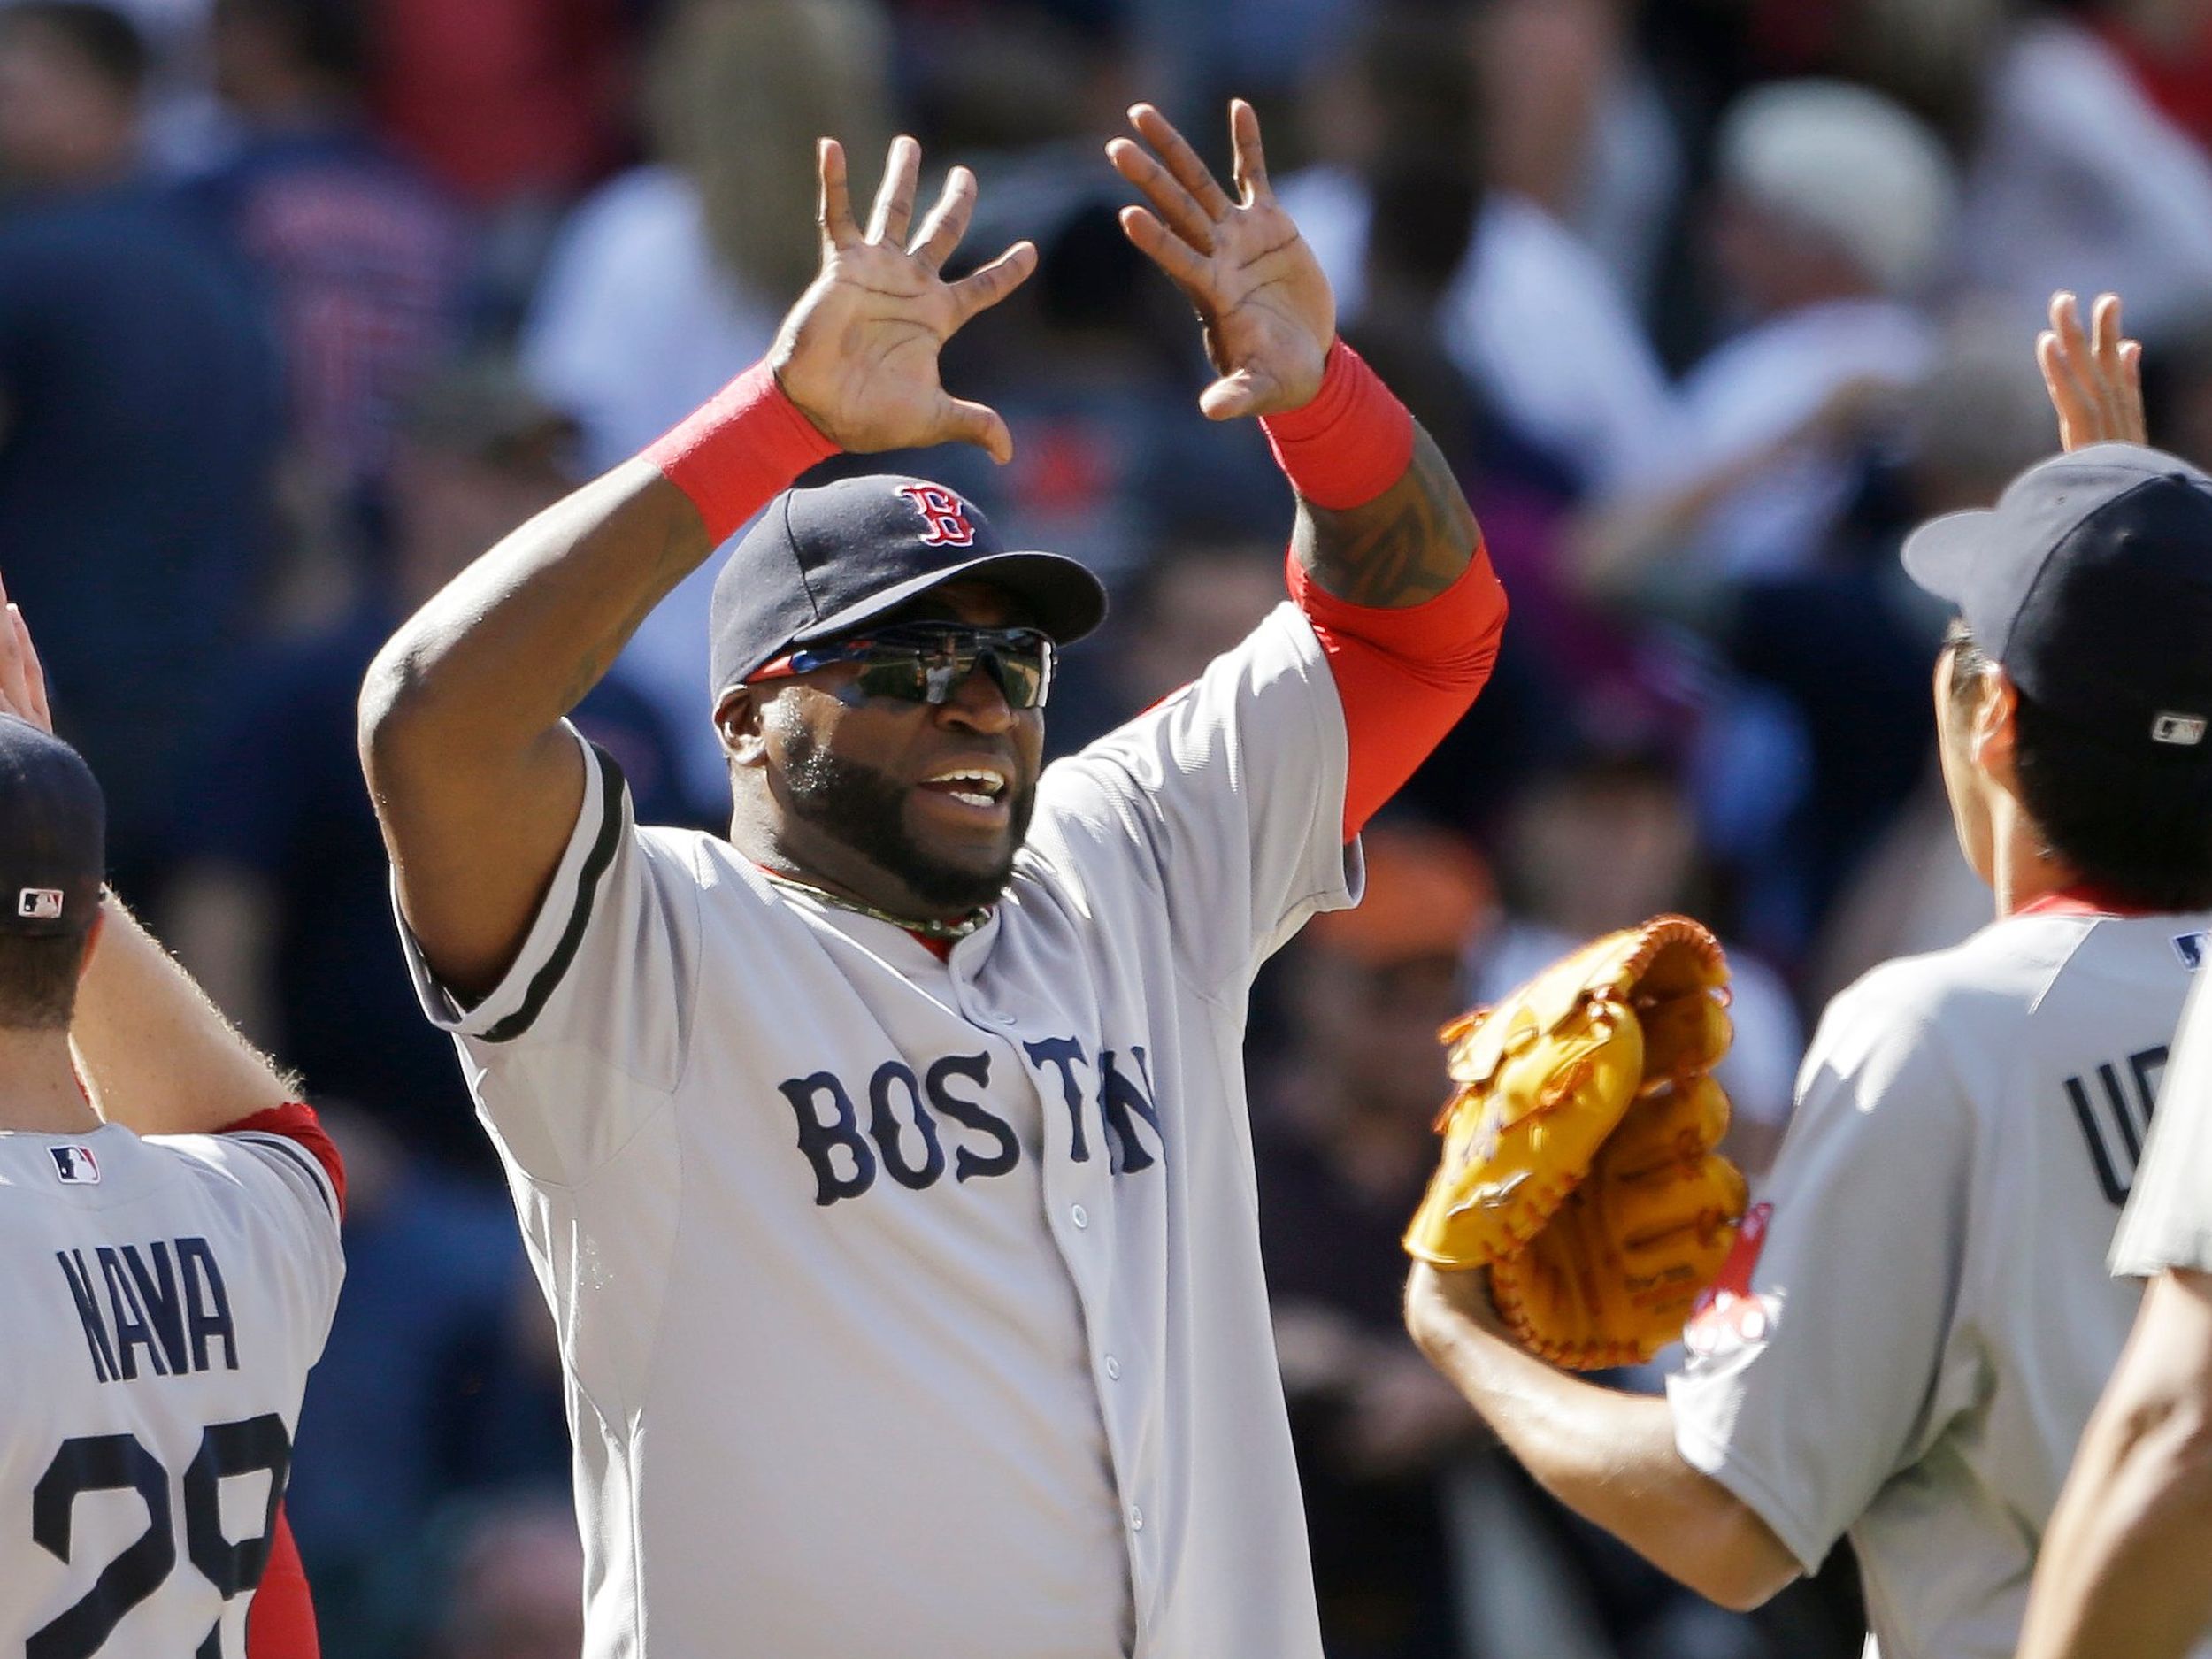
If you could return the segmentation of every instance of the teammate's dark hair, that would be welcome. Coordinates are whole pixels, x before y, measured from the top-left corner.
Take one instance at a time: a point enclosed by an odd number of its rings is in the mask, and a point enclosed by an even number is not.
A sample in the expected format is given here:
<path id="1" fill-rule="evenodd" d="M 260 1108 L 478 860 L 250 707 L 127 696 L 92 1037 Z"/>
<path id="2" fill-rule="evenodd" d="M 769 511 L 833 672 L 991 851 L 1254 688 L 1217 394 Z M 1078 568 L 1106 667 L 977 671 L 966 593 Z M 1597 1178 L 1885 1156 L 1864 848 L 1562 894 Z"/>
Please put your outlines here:
<path id="1" fill-rule="evenodd" d="M 55 36 L 121 96 L 134 98 L 142 90 L 149 70 L 149 54 L 142 35 L 126 15 L 109 6 L 85 0 L 19 0 L 19 4 L 0 8 L 0 30 L 35 29 Z"/>
<path id="2" fill-rule="evenodd" d="M 2021 693 L 2015 714 L 2015 766 L 2022 803 L 2047 849 L 2075 868 L 2083 882 L 2131 904 L 2162 912 L 2212 909 L 2212 770 L 2192 757 L 2177 764 L 2162 756 L 2130 757 L 2068 725 Z M 1944 644 L 1952 656 L 1951 696 L 1961 710 L 1971 704 L 1982 680 L 1997 665 L 1961 622 L 1954 620 Z"/>
<path id="3" fill-rule="evenodd" d="M 51 1031 L 68 1029 L 74 1011 L 80 975 L 88 933 L 35 937 L 0 933 L 0 1029 Z"/>

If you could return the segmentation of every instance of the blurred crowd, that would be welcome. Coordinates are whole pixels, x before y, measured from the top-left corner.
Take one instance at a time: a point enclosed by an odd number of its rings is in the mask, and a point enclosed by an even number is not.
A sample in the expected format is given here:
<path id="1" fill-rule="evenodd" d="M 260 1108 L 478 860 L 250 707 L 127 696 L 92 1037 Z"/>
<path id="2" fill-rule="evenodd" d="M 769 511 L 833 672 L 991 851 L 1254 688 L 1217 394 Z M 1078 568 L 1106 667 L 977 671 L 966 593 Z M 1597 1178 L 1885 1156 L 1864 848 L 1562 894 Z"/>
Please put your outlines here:
<path id="1" fill-rule="evenodd" d="M 1735 966 L 1734 1151 L 1755 1172 L 1783 1133 L 1806 1021 L 1873 961 L 1954 941 L 1987 918 L 1933 784 L 1929 670 L 1942 623 L 1896 568 L 1902 532 L 1926 515 L 1981 503 L 2056 442 L 2029 349 L 2052 289 L 2120 290 L 2146 351 L 2154 441 L 2212 466 L 2212 0 L 0 0 L 0 563 L 44 650 L 59 723 L 107 787 L 114 873 L 236 1019 L 309 1079 L 353 1169 L 347 1293 L 304 1409 L 290 1507 L 334 1659 L 572 1656 L 581 1635 L 555 1341 L 451 1053 L 416 1014 L 351 737 L 359 676 L 393 624 L 504 531 L 666 428 L 759 355 L 815 265 L 812 138 L 841 135 L 862 180 L 894 131 L 981 178 L 971 257 L 1035 240 L 1038 275 L 948 351 L 948 380 L 1007 415 L 1018 454 L 1002 471 L 972 452 L 832 464 L 927 472 L 974 495 L 1012 542 L 1075 553 L 1109 578 L 1114 618 L 1067 666 L 1048 727 L 1064 752 L 1173 687 L 1279 600 L 1289 498 L 1256 431 L 1197 414 L 1206 370 L 1185 308 L 1120 238 L 1102 143 L 1140 96 L 1200 134 L 1233 90 L 1258 104 L 1280 193 L 1334 282 L 1342 325 L 1457 466 L 1515 607 L 1494 682 L 1371 839 L 1367 907 L 1314 925 L 1264 983 L 1252 1041 L 1263 1222 L 1331 1652 L 1343 1659 L 1667 1659 L 1856 1652 L 1855 1593 L 1839 1572 L 1745 1620 L 1698 1603 L 1555 1509 L 1493 1455 L 1399 1330 L 1400 1231 L 1433 1159 L 1429 1122 L 1447 1087 L 1434 1029 L 1587 936 L 1675 908 L 1714 923 Z M 578 720 L 620 758 L 644 819 L 715 825 L 727 790 L 706 712 L 707 566 L 653 615 Z"/>

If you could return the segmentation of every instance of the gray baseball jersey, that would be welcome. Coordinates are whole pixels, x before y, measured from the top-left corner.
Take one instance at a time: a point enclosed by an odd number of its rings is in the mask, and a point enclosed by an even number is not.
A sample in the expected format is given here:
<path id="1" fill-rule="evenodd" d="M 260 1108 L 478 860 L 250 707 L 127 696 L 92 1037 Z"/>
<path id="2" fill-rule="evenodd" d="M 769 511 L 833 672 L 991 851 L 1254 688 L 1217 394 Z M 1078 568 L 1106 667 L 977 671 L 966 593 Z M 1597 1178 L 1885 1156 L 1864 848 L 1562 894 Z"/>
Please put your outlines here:
<path id="1" fill-rule="evenodd" d="M 1689 1368 L 1669 1384 L 1680 1452 L 1756 1511 L 1809 1572 L 1847 1531 L 1859 1556 L 1872 1625 L 1885 1659 L 2001 1659 L 2014 1653 L 2038 1545 L 2077 1443 L 2131 1325 L 2139 1292 L 2103 1270 L 2192 972 L 2181 941 L 2205 927 L 2204 918 L 2101 916 L 2062 906 L 1998 922 L 1950 950 L 1885 964 L 1833 1000 L 1801 1068 L 1797 1113 L 1730 1267 L 1688 1332 Z"/>
<path id="2" fill-rule="evenodd" d="M 506 1165 L 531 1256 L 560 1330 L 587 1558 L 587 1654 L 919 1659 L 1317 1659 L 1320 1650 L 1303 1522 L 1263 1292 L 1240 1053 L 1248 986 L 1260 963 L 1315 910 L 1348 903 L 1356 865 L 1341 841 L 1347 740 L 1332 675 L 1310 626 L 1286 604 L 1187 690 L 1046 774 L 1012 885 L 986 926 L 941 957 L 898 926 L 831 906 L 753 866 L 719 837 L 633 826 L 626 787 L 606 757 L 588 752 L 586 801 L 548 897 L 505 983 L 464 1013 L 414 959 L 426 1010 L 457 1036 L 470 1084 Z"/>
<path id="3" fill-rule="evenodd" d="M 2162 1090 L 2163 1107 L 2146 1143 L 2142 1164 L 2114 1240 L 2109 1265 L 2114 1274 L 2145 1279 L 2170 1268 L 2212 1273 L 2212 997 L 2204 987 L 2212 984 L 2212 974 L 2201 974 L 2185 1008 L 2175 1040 L 2175 1055 Z M 2212 954 L 2212 934 L 2178 935 L 2178 943 L 2200 960 Z"/>
<path id="4" fill-rule="evenodd" d="M 39 1656 L 154 1655 L 242 1659 L 249 1605 L 265 1560 L 308 1370 L 322 1350 L 342 1274 L 335 1199 L 324 1170 L 296 1141 L 262 1133 L 144 1139 L 111 1125 L 81 1135 L 0 1133 L 0 1399 L 7 1402 L 0 1444 L 0 1645 Z"/>

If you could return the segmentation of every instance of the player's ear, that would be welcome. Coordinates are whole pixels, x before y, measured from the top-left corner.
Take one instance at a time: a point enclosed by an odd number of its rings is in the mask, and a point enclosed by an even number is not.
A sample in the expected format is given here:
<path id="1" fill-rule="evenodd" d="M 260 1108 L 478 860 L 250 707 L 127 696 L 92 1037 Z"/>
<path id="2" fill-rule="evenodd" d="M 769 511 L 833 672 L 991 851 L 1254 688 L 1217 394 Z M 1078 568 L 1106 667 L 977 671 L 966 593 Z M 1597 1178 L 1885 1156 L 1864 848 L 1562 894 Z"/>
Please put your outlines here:
<path id="1" fill-rule="evenodd" d="M 1981 694 L 1972 710 L 1969 733 L 1970 751 L 1978 767 L 2010 793 L 2016 793 L 2016 750 L 2018 698 L 2017 687 L 2001 666 L 1993 666 L 1984 678 Z"/>
<path id="2" fill-rule="evenodd" d="M 761 704 L 753 687 L 740 685 L 728 691 L 714 714 L 718 736 L 726 755 L 733 764 L 756 767 L 765 764 L 766 750 L 763 730 Z"/>

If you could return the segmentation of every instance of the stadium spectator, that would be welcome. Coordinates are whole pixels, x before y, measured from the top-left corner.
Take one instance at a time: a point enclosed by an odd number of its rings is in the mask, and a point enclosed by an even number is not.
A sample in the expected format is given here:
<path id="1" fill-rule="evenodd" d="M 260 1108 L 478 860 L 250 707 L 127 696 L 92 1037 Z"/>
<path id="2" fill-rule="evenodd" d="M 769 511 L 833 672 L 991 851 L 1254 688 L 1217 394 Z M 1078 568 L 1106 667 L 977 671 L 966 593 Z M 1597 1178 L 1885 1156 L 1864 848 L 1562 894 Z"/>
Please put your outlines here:
<path id="1" fill-rule="evenodd" d="M 1493 0 L 1475 11 L 1477 52 L 1486 120 L 1490 179 L 1496 188 L 1532 202 L 1571 230 L 1598 255 L 1639 316 L 1648 312 L 1687 179 L 1683 138 L 1650 64 L 1637 51 L 1635 0 Z"/>
<path id="2" fill-rule="evenodd" d="M 1360 909 L 1315 920 L 1288 965 L 1294 1043 L 1255 1116 L 1263 1256 L 1307 1511 L 1326 1649 L 1343 1659 L 1402 1659 L 1455 1652 L 1461 1615 L 1452 1585 L 1453 1545 L 1444 1481 L 1449 1464 L 1477 1445 L 1469 1415 L 1414 1368 L 1422 1363 L 1396 1331 L 1405 1258 L 1397 1240 L 1435 1162 L 1432 1119 L 1451 1087 L 1434 1033 L 1461 1010 L 1456 960 L 1493 904 L 1486 869 L 1466 842 L 1441 830 L 1384 824 L 1366 836 L 1367 895 Z"/>
<path id="3" fill-rule="evenodd" d="M 1644 752 L 1589 754 L 1540 777 L 1519 795 L 1509 826 L 1502 875 L 1507 905 L 1494 925 L 1469 938 L 1465 1000 L 1475 1006 L 1493 1002 L 1583 941 L 1668 911 L 1712 914 L 1701 891 L 1695 826 L 1683 787 L 1663 755 Z M 1735 1108 L 1727 1149 L 1754 1178 L 1769 1164 L 1788 1118 L 1803 1031 L 1780 976 L 1754 953 L 1730 944 L 1735 1041 L 1716 1073 Z"/>
<path id="4" fill-rule="evenodd" d="M 1706 626 L 1729 670 L 1788 699 L 1802 744 L 1776 764 L 1796 777 L 1793 803 L 1743 881 L 1747 887 L 1788 887 L 1787 904 L 1816 930 L 1833 900 L 1922 781 L 1933 728 L 1925 677 L 1944 620 L 1901 576 L 1896 552 L 1910 526 L 1942 512 L 1990 505 L 2014 475 L 2048 452 L 2054 434 L 2048 403 L 2017 330 L 1988 317 L 1963 317 L 1948 330 L 1931 373 L 1904 397 L 1893 440 L 1869 486 L 1812 565 L 1757 576 L 1719 590 Z"/>
<path id="5" fill-rule="evenodd" d="M 78 0 L 24 0 L 0 16 L 0 547 L 12 593 L 37 626 L 42 653 L 64 696 L 55 712 L 61 730 L 100 775 L 108 794 L 112 871 L 135 895 L 154 895 L 169 857 L 187 757 L 198 750 L 219 707 L 219 675 L 241 635 L 266 548 L 268 480 L 282 419 L 277 358 L 238 277 L 168 198 L 138 174 L 146 58 L 139 35 L 118 12 Z"/>
<path id="6" fill-rule="evenodd" d="M 558 1404 L 557 1362 L 533 1357 L 551 1344 L 549 1321 L 526 1266 L 504 1201 L 495 1192 L 451 1178 L 357 1109 L 334 1102 L 326 1118 L 349 1162 L 348 1284 L 303 1406 L 288 1507 L 321 1616 L 326 1659 L 375 1659 L 415 1647 L 434 1613 L 423 1597 L 417 1550 L 432 1521 L 457 1497 L 495 1490 L 518 1480 L 560 1481 L 568 1453 Z M 572 1576 L 568 1597 L 580 1609 L 581 1594 Z"/>
<path id="7" fill-rule="evenodd" d="M 235 127 L 229 152 L 189 188 L 194 203 L 207 211 L 258 277 L 287 361 L 292 442 L 310 476 L 336 498 L 380 478 L 388 457 L 392 422 L 400 401 L 433 365 L 452 356 L 461 342 L 469 253 L 461 222 L 435 190 L 373 137 L 360 110 L 369 47 L 361 0 L 215 0 L 210 37 L 214 85 Z"/>
<path id="8" fill-rule="evenodd" d="M 2162 111 L 2109 33 L 2132 14 L 2161 7 L 2098 1 L 2079 8 L 2084 17 L 2033 12 L 2016 23 L 1985 88 L 1981 129 L 1957 235 L 1968 280 L 2012 299 L 2019 324 L 2031 326 L 2054 289 L 2123 292 L 2139 332 L 2162 334 L 2212 300 L 2212 153 Z"/>
<path id="9" fill-rule="evenodd" d="M 972 235 L 1029 235 L 1040 247 L 1039 272 L 1002 309 L 989 336 L 956 353 L 952 373 L 1001 411 L 1018 440 L 1013 461 L 1002 469 L 981 458 L 937 453 L 916 461 L 917 470 L 944 479 L 982 503 L 1012 544 L 1049 548 L 1082 559 L 1111 585 L 1138 575 L 1156 552 L 1167 525 L 1198 501 L 1210 518 L 1250 520 L 1276 511 L 1282 486 L 1256 434 L 1235 423 L 1211 423 L 1197 412 L 1192 388 L 1199 381 L 1179 303 L 1146 281 L 1144 263 L 1115 221 L 1118 200 L 1066 156 L 1025 166 L 1009 188 L 1024 198 L 1013 214 L 1002 204 Z"/>
<path id="10" fill-rule="evenodd" d="M 1578 559 L 1583 581 L 1599 594 L 1630 594 L 1655 571 L 1674 580 L 1686 569 L 1720 580 L 1803 565 L 1814 557 L 1849 500 L 1861 453 L 1863 417 L 1871 391 L 1910 386 L 1929 368 L 1936 347 L 1932 324 L 1915 301 L 1939 269 L 1956 191 L 1951 163 L 1933 133 L 1896 104 L 1869 90 L 1838 82 L 1804 81 L 1767 85 L 1745 95 L 1728 112 L 1718 137 L 1711 247 L 1729 305 L 1750 325 L 1706 357 L 1684 380 L 1650 451 L 1624 474 L 1584 534 Z"/>
<path id="11" fill-rule="evenodd" d="M 580 204 L 561 231 L 522 335 L 522 359 L 541 393 L 580 421 L 584 464 L 595 472 L 632 456 L 719 389 L 727 365 L 757 360 L 771 342 L 787 298 L 812 281 L 815 262 L 813 140 L 833 132 L 854 155 L 879 151 L 890 134 L 888 32 L 871 0 L 672 0 L 649 54 L 646 112 L 655 160 L 615 177 Z M 688 789 L 715 800 L 726 793 L 723 758 L 700 711 L 708 693 L 707 611 L 714 563 L 708 562 L 646 618 L 623 660 L 676 733 Z"/>
<path id="12" fill-rule="evenodd" d="M 1642 326 L 1611 273 L 1592 250 L 1535 202 L 1509 189 L 1483 188 L 1473 204 L 1472 233 L 1442 302 L 1440 328 L 1448 353 L 1508 424 L 1556 460 L 1581 487 L 1600 487 L 1640 464 L 1668 420 L 1666 380 Z M 1346 317 L 1366 311 L 1365 273 L 1376 177 L 1409 153 L 1464 162 L 1471 180 L 1484 183 L 1479 74 L 1470 35 L 1450 10 L 1398 5 L 1379 11 L 1366 23 L 1356 50 L 1345 54 L 1311 95 L 1318 163 L 1283 180 L 1278 191 L 1329 275 Z"/>
<path id="13" fill-rule="evenodd" d="M 627 138 L 625 104 L 630 89 L 635 18 L 648 8 L 618 0 L 359 0 L 368 9 L 376 49 L 371 96 L 379 127 L 448 190 L 480 211 L 496 215 L 501 209 L 549 210 L 593 183 L 620 157 Z"/>
<path id="14" fill-rule="evenodd" d="M 2212 9 L 2201 0 L 2086 0 L 2082 6 L 2092 24 L 2117 50 L 2152 102 L 2172 121 L 2208 150 L 2212 151 Z"/>
<path id="15" fill-rule="evenodd" d="M 310 638 L 271 643 L 230 679 L 226 723 L 205 764 L 201 809 L 177 833 L 184 862 L 172 902 L 176 947 L 234 1018 L 329 1094 L 353 1100 L 401 1134 L 412 1151 L 486 1173 L 490 1150 L 475 1124 L 448 1042 L 419 1020 L 392 926 L 385 852 L 352 755 L 355 696 L 369 660 L 400 620 L 480 552 L 572 486 L 575 425 L 533 393 L 510 363 L 483 358 L 457 365 L 419 390 L 405 413 L 390 478 L 389 588 L 370 588 L 349 612 Z M 657 710 L 617 676 L 579 711 L 594 738 L 618 756 L 655 821 L 691 822 Z"/>
<path id="16" fill-rule="evenodd" d="M 583 1641 L 581 1584 L 583 1560 L 572 1511 L 563 1495 L 518 1495 L 482 1509 L 462 1534 L 450 1604 L 434 1649 L 435 1659 L 573 1659 Z"/>

